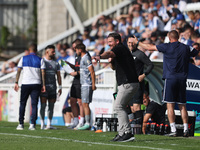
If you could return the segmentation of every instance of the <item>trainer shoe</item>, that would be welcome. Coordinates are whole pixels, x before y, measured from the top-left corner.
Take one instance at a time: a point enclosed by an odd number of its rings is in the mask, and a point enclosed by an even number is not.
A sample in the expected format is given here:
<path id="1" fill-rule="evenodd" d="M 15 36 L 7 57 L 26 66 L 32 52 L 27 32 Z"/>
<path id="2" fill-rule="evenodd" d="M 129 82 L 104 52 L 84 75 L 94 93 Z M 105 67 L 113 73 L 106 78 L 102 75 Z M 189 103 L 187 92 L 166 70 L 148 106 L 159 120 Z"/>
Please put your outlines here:
<path id="1" fill-rule="evenodd" d="M 125 142 L 134 141 L 135 139 L 134 135 L 130 133 L 125 133 L 121 136 L 120 137 L 117 141 L 118 142 Z"/>
<path id="2" fill-rule="evenodd" d="M 79 130 L 77 129 L 81 127 L 85 125 L 83 123 L 79 123 L 74 129 L 75 130 Z"/>
<path id="3" fill-rule="evenodd" d="M 114 142 L 118 141 L 121 137 L 118 133 L 110 142 Z"/>
<path id="4" fill-rule="evenodd" d="M 80 122 L 75 123 L 75 122 L 66 128 L 70 129 L 74 129 L 79 123 Z"/>
<path id="5" fill-rule="evenodd" d="M 34 124 L 30 124 L 29 129 L 30 130 L 35 130 L 35 125 Z"/>
<path id="6" fill-rule="evenodd" d="M 187 130 L 183 133 L 183 137 L 189 137 L 189 131 Z"/>
<path id="7" fill-rule="evenodd" d="M 85 125 L 77 129 L 80 130 L 89 130 L 90 126 L 89 124 L 83 124 Z"/>
<path id="8" fill-rule="evenodd" d="M 45 130 L 54 129 L 54 130 L 58 128 L 51 126 L 46 126 Z"/>
<path id="9" fill-rule="evenodd" d="M 170 132 L 169 134 L 165 134 L 165 136 L 174 137 L 178 136 L 177 135 L 177 132 Z"/>
<path id="10" fill-rule="evenodd" d="M 16 129 L 17 130 L 24 130 L 24 125 L 23 124 L 19 124 Z"/>

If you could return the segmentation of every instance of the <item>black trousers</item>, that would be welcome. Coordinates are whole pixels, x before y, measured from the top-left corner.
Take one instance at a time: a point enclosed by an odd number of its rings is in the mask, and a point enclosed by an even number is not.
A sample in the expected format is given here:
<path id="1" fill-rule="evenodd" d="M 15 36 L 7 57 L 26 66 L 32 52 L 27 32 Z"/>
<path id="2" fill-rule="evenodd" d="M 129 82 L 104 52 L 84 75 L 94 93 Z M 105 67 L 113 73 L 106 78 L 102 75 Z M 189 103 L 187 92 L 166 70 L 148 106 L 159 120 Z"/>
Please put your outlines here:
<path id="1" fill-rule="evenodd" d="M 31 124 L 36 124 L 37 116 L 37 107 L 39 98 L 41 91 L 41 84 L 30 84 L 28 85 L 22 85 L 21 88 L 20 104 L 19 111 L 19 122 L 20 124 L 24 124 L 24 120 L 25 110 L 26 105 L 29 95 L 31 96 L 31 105 L 32 109 L 31 114 Z"/>

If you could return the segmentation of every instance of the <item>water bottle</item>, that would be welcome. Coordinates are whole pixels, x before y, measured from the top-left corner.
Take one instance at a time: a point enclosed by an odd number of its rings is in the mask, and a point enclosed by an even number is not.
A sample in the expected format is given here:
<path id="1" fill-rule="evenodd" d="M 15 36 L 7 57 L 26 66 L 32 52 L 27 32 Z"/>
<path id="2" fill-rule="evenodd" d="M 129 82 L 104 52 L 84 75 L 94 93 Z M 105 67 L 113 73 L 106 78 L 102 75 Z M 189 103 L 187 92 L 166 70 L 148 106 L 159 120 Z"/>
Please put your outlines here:
<path id="1" fill-rule="evenodd" d="M 107 124 L 105 119 L 104 118 L 103 125 L 103 130 L 102 128 L 103 132 L 105 132 L 107 131 Z"/>
<path id="2" fill-rule="evenodd" d="M 150 134 L 150 123 L 148 121 L 146 128 L 146 134 Z"/>
<path id="3" fill-rule="evenodd" d="M 151 123 L 150 133 L 153 134 L 154 134 L 155 128 L 156 127 L 155 123 Z"/>
<path id="4" fill-rule="evenodd" d="M 107 120 L 107 131 L 110 132 L 111 130 L 111 121 L 109 117 Z"/>
<path id="5" fill-rule="evenodd" d="M 163 135 L 164 133 L 164 124 L 160 124 L 159 133 L 159 135 Z"/>
<path id="6" fill-rule="evenodd" d="M 101 119 L 99 117 L 97 120 L 97 124 L 96 122 L 97 126 L 97 130 L 101 130 L 102 129 L 101 124 Z"/>
<path id="7" fill-rule="evenodd" d="M 170 128 L 168 124 L 166 124 L 165 127 L 164 134 L 169 134 L 170 132 Z"/>
<path id="8" fill-rule="evenodd" d="M 159 133 L 160 125 L 158 124 L 156 124 L 156 130 L 155 134 L 159 135 Z"/>

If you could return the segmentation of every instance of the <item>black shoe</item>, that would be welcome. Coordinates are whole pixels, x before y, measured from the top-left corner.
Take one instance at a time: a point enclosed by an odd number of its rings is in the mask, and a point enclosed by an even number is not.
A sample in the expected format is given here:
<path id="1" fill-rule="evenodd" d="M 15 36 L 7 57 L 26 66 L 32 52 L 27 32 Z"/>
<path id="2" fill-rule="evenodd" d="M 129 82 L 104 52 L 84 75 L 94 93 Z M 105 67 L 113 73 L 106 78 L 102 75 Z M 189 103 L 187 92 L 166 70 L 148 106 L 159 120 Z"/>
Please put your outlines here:
<path id="1" fill-rule="evenodd" d="M 121 136 L 120 137 L 117 142 L 126 142 L 133 141 L 135 138 L 133 134 L 129 133 L 125 133 Z"/>
<path id="2" fill-rule="evenodd" d="M 165 134 L 165 136 L 174 137 L 178 136 L 177 135 L 177 132 L 170 132 L 169 134 Z"/>
<path id="3" fill-rule="evenodd" d="M 187 130 L 183 133 L 183 137 L 189 137 L 189 131 Z"/>
<path id="4" fill-rule="evenodd" d="M 121 136 L 118 134 L 110 141 L 113 142 L 118 141 L 119 140 Z"/>

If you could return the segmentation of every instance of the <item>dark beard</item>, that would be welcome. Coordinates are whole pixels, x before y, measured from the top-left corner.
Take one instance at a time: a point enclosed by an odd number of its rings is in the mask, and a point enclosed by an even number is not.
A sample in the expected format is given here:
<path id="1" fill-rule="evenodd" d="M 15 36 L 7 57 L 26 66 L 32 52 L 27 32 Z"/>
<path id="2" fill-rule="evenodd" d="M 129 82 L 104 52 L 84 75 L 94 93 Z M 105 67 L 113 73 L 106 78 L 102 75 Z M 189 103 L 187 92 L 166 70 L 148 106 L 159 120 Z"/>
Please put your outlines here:
<path id="1" fill-rule="evenodd" d="M 49 57 L 53 60 L 55 60 L 55 55 Z"/>

